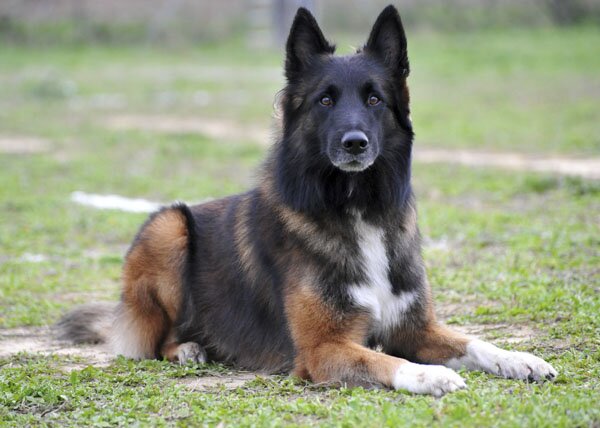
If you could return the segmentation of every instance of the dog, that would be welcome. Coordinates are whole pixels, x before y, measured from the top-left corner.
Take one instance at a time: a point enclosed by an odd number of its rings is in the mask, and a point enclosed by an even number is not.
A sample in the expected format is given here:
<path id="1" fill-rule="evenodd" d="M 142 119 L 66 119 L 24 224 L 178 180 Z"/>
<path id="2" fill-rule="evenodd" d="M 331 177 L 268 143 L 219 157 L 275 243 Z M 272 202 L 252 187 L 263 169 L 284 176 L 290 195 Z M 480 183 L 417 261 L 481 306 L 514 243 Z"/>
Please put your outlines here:
<path id="1" fill-rule="evenodd" d="M 528 353 L 505 351 L 491 344 L 454 332 L 437 321 L 422 256 L 415 201 L 411 187 L 411 156 L 413 132 L 409 106 L 407 41 L 399 13 L 390 5 L 380 13 L 363 48 L 348 56 L 334 56 L 335 47 L 326 40 L 314 17 L 303 7 L 297 11 L 286 46 L 285 73 L 287 83 L 281 94 L 282 130 L 263 167 L 260 185 L 248 192 L 193 206 L 178 203 L 152 214 L 137 234 L 124 260 L 122 298 L 118 305 L 89 305 L 75 309 L 60 321 L 61 336 L 79 342 L 110 342 L 115 353 L 134 359 L 162 358 L 179 363 L 213 361 L 265 372 L 287 372 L 312 382 L 342 382 L 352 385 L 366 384 L 439 396 L 467 386 L 455 369 L 480 370 L 507 378 L 537 381 L 556 378 L 557 372 L 550 364 Z"/>

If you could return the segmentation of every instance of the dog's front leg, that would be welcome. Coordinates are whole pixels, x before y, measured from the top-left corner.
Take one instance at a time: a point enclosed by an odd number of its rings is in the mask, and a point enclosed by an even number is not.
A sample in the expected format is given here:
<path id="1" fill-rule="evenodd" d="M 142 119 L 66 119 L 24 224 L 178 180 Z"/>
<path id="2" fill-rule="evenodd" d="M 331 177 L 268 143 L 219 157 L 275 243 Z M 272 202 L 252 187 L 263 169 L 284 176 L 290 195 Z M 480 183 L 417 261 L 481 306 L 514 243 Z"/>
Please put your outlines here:
<path id="1" fill-rule="evenodd" d="M 318 382 L 346 382 L 352 385 L 379 384 L 392 388 L 406 390 L 410 392 L 438 396 L 466 387 L 463 379 L 454 371 L 440 365 L 422 365 L 371 350 L 361 345 L 364 341 L 369 323 L 368 317 L 361 313 L 341 314 L 330 308 L 309 288 L 298 287 L 289 293 L 286 299 L 286 311 L 289 325 L 297 352 L 294 374 Z"/>
<path id="2" fill-rule="evenodd" d="M 480 370 L 506 378 L 538 381 L 554 379 L 557 375 L 557 371 L 549 364 L 542 359 L 528 353 L 503 350 L 490 343 L 469 337 L 453 331 L 433 320 L 418 335 L 412 338 L 404 337 L 403 342 L 408 346 L 412 343 L 414 357 L 417 361 L 432 364 L 440 364 L 455 369 L 465 368 L 471 370 Z M 403 344 L 397 344 L 396 349 L 402 349 Z"/>
<path id="3" fill-rule="evenodd" d="M 456 369 L 464 367 L 470 370 L 480 370 L 503 377 L 513 379 L 519 379 L 539 382 L 545 380 L 552 380 L 557 376 L 557 372 L 554 367 L 542 359 L 529 353 L 503 350 L 490 343 L 476 339 L 472 339 L 467 343 L 464 355 L 447 360 L 444 365 Z"/>

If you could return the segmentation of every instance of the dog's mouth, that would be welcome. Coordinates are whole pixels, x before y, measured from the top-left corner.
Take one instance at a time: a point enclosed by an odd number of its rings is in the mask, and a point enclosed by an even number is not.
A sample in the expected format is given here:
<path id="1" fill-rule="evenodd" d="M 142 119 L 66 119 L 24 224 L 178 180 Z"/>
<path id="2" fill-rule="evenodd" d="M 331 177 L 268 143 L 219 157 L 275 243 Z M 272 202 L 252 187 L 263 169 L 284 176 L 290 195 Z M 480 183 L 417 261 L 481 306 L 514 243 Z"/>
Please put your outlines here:
<path id="1" fill-rule="evenodd" d="M 363 162 L 356 160 L 353 160 L 345 162 L 334 163 L 335 166 L 341 170 L 347 172 L 360 172 L 366 169 L 371 166 L 372 162 Z"/>

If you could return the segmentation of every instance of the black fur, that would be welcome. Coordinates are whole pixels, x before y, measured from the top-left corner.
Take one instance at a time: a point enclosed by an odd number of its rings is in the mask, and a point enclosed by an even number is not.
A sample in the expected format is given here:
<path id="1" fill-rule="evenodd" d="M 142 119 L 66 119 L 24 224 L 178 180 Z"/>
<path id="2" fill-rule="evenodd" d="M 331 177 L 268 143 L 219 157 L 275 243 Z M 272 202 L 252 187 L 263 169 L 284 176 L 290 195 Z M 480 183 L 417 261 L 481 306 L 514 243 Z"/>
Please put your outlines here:
<path id="1" fill-rule="evenodd" d="M 289 82 L 283 92 L 283 138 L 276 148 L 268 167 L 274 169 L 277 190 L 284 202 L 296 210 L 318 215 L 324 212 L 341 212 L 352 208 L 367 212 L 367 216 L 381 213 L 391 209 L 402 209 L 410 195 L 410 166 L 413 132 L 409 117 L 409 103 L 406 82 L 408 67 L 406 40 L 398 14 L 393 7 L 387 7 L 379 17 L 363 51 L 349 57 L 333 57 L 333 47 L 325 41 L 313 18 L 308 19 L 306 10 L 300 9 L 291 30 L 287 48 L 286 73 Z M 354 128 L 362 129 L 380 142 L 380 152 L 373 165 L 360 174 L 348 173 L 337 168 L 327 155 L 328 147 L 340 139 L 343 133 Z M 341 101 L 332 109 L 324 109 L 316 104 L 320 95 L 331 92 Z M 366 90 L 381 93 L 384 105 L 376 109 L 365 107 Z M 297 59 L 298 43 L 303 46 L 301 50 L 307 59 L 303 62 Z"/>
<path id="2" fill-rule="evenodd" d="M 56 335 L 59 340 L 68 340 L 78 344 L 85 343 L 100 343 L 106 340 L 110 327 L 111 321 L 115 314 L 116 304 L 107 302 L 105 303 L 94 303 L 82 305 L 63 316 L 55 326 Z"/>
<path id="3" fill-rule="evenodd" d="M 424 325 L 427 287 L 422 261 L 410 179 L 413 132 L 409 116 L 409 99 L 406 81 L 408 70 L 406 39 L 399 15 L 393 7 L 387 7 L 377 20 L 365 47 L 352 56 L 334 57 L 334 47 L 325 39 L 312 15 L 305 8 L 298 11 L 288 38 L 285 67 L 287 84 L 282 93 L 282 135 L 265 162 L 261 186 L 249 192 L 189 208 L 184 205 L 172 207 L 185 215 L 188 232 L 188 253 L 182 277 L 183 297 L 175 327 L 178 342 L 197 341 L 207 352 L 209 359 L 231 362 L 243 367 L 273 371 L 286 371 L 292 368 L 295 351 L 288 327 L 284 304 L 287 292 L 308 270 L 314 274 L 312 287 L 329 307 L 343 315 L 360 311 L 349 298 L 348 287 L 365 279 L 355 228 L 356 216 L 384 230 L 390 267 L 389 276 L 394 292 L 419 291 L 420 298 L 404 318 L 410 329 L 417 329 Z M 362 131 L 369 141 L 368 148 L 361 155 L 347 154 L 341 145 L 342 135 L 353 130 Z M 368 340 L 371 345 L 385 345 L 388 338 L 374 336 Z M 324 94 L 333 100 L 332 106 L 323 105 Z M 381 102 L 370 105 L 371 95 Z"/>
<path id="4" fill-rule="evenodd" d="M 186 273 L 183 310 L 177 328 L 180 341 L 196 341 L 207 349 L 210 359 L 230 361 L 242 366 L 284 371 L 291 367 L 294 350 L 287 326 L 284 305 L 285 282 L 290 280 L 290 263 L 301 253 L 301 262 L 314 267 L 319 277 L 317 287 L 324 300 L 341 312 L 356 311 L 347 293 L 347 286 L 363 278 L 350 212 L 361 212 L 365 220 L 385 228 L 390 242 L 390 277 L 395 293 L 422 288 L 425 301 L 425 274 L 422 264 L 418 233 L 400 237 L 407 212 L 413 209 L 410 165 L 413 133 L 409 118 L 408 92 L 406 86 L 408 67 L 405 36 L 397 12 L 389 7 L 380 16 L 363 51 L 349 57 L 332 56 L 334 48 L 324 38 L 314 19 L 305 9 L 299 9 L 287 44 L 286 75 L 289 82 L 283 91 L 283 134 L 264 166 L 263 183 L 270 183 L 248 193 L 192 208 L 194 219 L 190 245 L 194 250 Z M 360 172 L 345 172 L 334 166 L 327 154 L 327 144 L 353 126 L 360 127 L 380 144 L 377 157 L 371 166 Z M 303 216 L 320 233 L 306 237 L 287 230 L 278 210 L 280 204 Z M 343 114 L 328 117 L 316 102 L 321 87 L 335 88 L 340 98 L 336 108 L 343 109 Z M 236 245 L 236 234 L 240 227 L 245 227 L 256 273 L 248 274 L 241 264 L 240 250 Z M 384 101 L 375 113 L 364 105 L 362 88 L 365 81 L 376 87 Z M 339 244 L 333 254 L 314 248 L 320 241 Z M 416 304 L 415 313 L 406 319 L 417 326 L 425 321 Z M 403 252 L 395 249 L 398 238 L 409 240 Z M 373 338 L 372 343 L 380 343 L 386 338 Z M 347 117 L 357 117 L 353 123 Z M 342 99 L 345 93 L 349 102 Z"/>

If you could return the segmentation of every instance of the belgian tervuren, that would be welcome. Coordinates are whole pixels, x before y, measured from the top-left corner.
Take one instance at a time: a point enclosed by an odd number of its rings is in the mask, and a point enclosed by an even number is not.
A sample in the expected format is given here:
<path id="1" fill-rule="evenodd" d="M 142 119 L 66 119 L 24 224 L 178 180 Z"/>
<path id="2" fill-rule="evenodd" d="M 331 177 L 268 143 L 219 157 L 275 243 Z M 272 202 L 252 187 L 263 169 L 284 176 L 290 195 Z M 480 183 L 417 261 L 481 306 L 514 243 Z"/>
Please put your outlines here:
<path id="1" fill-rule="evenodd" d="M 259 186 L 248 192 L 195 206 L 175 205 L 156 212 L 144 223 L 125 258 L 121 303 L 112 307 L 89 305 L 72 311 L 61 320 L 62 335 L 77 341 L 110 341 L 115 353 L 136 359 L 163 358 L 178 362 L 212 360 L 268 372 L 287 372 L 316 382 L 331 381 L 377 385 L 437 396 L 465 387 L 463 379 L 453 370 L 463 367 L 509 378 L 539 381 L 556 377 L 555 368 L 531 354 L 501 350 L 494 345 L 453 332 L 437 322 L 422 257 L 415 202 L 411 186 L 411 155 L 413 132 L 409 107 L 407 42 L 398 11 L 391 5 L 378 16 L 365 46 L 352 56 L 334 56 L 334 47 L 326 40 L 311 13 L 299 8 L 286 45 L 285 74 L 288 82 L 281 95 L 282 120 L 281 133 L 264 165 Z"/>

